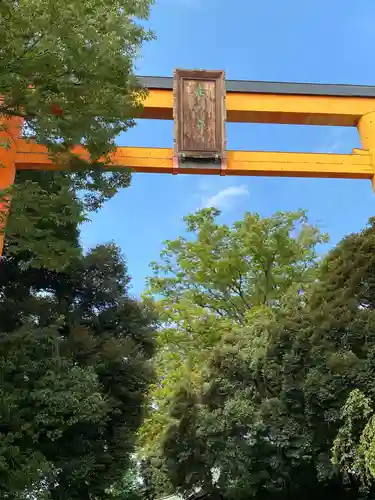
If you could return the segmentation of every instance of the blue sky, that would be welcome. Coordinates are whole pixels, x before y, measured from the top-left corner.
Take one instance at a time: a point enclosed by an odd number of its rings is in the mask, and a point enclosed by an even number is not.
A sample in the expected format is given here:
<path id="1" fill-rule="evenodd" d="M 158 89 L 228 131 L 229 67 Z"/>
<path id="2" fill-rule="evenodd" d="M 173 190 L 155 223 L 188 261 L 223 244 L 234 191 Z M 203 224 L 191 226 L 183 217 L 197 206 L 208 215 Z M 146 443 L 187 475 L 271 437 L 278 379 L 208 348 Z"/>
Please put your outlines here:
<path id="1" fill-rule="evenodd" d="M 375 85 L 375 0 L 230 0 L 157 0 L 148 25 L 156 32 L 157 40 L 146 44 L 137 63 L 137 73 L 141 75 L 171 76 L 174 68 L 225 69 L 227 79 L 363 84 Z M 324 179 L 295 179 L 194 176 L 147 174 L 134 174 L 131 187 L 120 192 L 82 227 L 82 243 L 85 248 L 112 240 L 120 246 L 126 258 L 133 281 L 132 293 L 138 297 L 144 288 L 150 262 L 157 259 L 164 240 L 178 237 L 184 230 L 182 217 L 206 204 L 214 204 L 223 210 L 222 220 L 229 223 L 242 217 L 245 211 L 255 211 L 267 216 L 278 210 L 307 209 L 311 221 L 330 234 L 332 245 L 346 234 L 363 228 L 369 216 L 375 215 L 375 198 L 370 181 Z M 356 129 L 300 126 L 237 124 L 227 124 L 228 149 L 326 152 L 345 153 L 360 145 Z M 136 127 L 118 139 L 120 146 L 171 147 L 173 136 L 172 122 L 141 120 Z"/>

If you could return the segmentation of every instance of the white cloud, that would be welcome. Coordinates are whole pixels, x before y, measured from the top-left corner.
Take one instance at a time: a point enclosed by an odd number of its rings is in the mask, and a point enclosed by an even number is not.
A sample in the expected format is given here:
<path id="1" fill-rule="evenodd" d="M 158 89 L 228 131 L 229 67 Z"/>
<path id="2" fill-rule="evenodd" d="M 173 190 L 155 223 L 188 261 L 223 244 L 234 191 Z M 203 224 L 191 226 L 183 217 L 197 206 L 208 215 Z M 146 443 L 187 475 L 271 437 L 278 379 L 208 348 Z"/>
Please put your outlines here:
<path id="1" fill-rule="evenodd" d="M 249 193 L 247 185 L 239 185 L 237 186 L 231 186 L 221 190 L 214 195 L 207 198 L 203 201 L 203 207 L 214 207 L 220 209 L 230 209 L 233 204 L 235 199 L 241 196 L 248 196 Z"/>
<path id="2" fill-rule="evenodd" d="M 314 149 L 314 152 L 319 153 L 337 153 L 350 152 L 352 148 L 353 143 L 355 140 L 351 128 L 347 127 L 333 127 L 327 135 L 325 139 L 318 147 Z"/>
<path id="3" fill-rule="evenodd" d="M 324 146 L 320 147 L 315 150 L 315 152 L 320 153 L 335 153 L 338 149 L 342 147 L 343 143 L 342 141 L 338 140 Z"/>

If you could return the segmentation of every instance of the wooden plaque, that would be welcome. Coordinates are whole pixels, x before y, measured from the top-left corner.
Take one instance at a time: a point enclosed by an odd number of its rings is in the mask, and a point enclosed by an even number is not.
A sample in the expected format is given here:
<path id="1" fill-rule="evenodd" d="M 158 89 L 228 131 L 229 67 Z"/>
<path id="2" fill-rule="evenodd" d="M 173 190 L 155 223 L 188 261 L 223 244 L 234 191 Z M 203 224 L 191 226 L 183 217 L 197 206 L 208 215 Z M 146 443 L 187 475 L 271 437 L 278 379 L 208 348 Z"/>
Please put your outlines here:
<path id="1" fill-rule="evenodd" d="M 225 166 L 226 144 L 225 124 L 226 120 L 225 93 L 225 76 L 224 71 L 186 70 L 177 69 L 174 73 L 174 165 L 179 167 L 182 162 L 186 163 L 210 166 L 218 168 Z"/>

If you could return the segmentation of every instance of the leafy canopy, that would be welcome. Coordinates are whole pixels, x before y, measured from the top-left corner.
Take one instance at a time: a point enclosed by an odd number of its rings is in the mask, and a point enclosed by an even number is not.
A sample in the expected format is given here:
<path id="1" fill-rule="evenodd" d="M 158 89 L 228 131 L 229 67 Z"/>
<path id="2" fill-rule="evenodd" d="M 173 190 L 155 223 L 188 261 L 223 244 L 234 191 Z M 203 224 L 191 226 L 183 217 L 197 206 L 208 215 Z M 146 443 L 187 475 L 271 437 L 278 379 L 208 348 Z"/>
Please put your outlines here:
<path id="1" fill-rule="evenodd" d="M 163 434 L 171 421 L 169 413 L 170 401 L 182 382 L 195 387 L 200 387 L 203 366 L 211 352 L 226 335 L 242 327 L 247 328 L 255 322 L 261 311 L 267 321 L 276 309 L 294 306 L 302 301 L 303 293 L 315 279 L 318 261 L 316 246 L 327 239 L 316 227 L 309 225 L 305 212 L 277 213 L 270 217 L 262 217 L 258 214 L 246 213 L 243 219 L 229 226 L 219 221 L 220 212 L 214 209 L 205 209 L 185 218 L 187 234 L 175 240 L 166 242 L 159 262 L 153 264 L 154 276 L 150 278 L 147 295 L 155 300 L 160 320 L 157 361 L 158 380 L 150 393 L 150 416 L 141 430 L 141 442 L 147 453 L 153 454 L 158 448 Z"/>
<path id="2" fill-rule="evenodd" d="M 0 2 L 0 113 L 0 131 L 7 133 L 5 143 L 0 144 L 0 149 L 9 147 L 14 139 L 7 131 L 7 118 L 20 117 L 24 118 L 24 133 L 35 142 L 48 146 L 54 161 L 66 172 L 59 177 L 60 188 L 51 194 L 42 183 L 52 181 L 53 175 L 40 176 L 29 174 L 27 182 L 19 182 L 10 190 L 0 193 L 1 202 L 9 193 L 13 199 L 11 221 L 7 226 L 8 253 L 31 248 L 36 258 L 29 265 L 64 266 L 75 256 L 56 241 L 50 240 L 46 225 L 48 219 L 59 225 L 69 218 L 77 224 L 85 220 L 88 211 L 97 210 L 104 202 L 130 183 L 130 172 L 125 168 L 109 170 L 102 167 L 101 156 L 108 163 L 107 154 L 113 150 L 117 136 L 134 125 L 134 117 L 141 108 L 146 92 L 140 88 L 133 73 L 135 60 L 143 43 L 153 38 L 153 34 L 144 27 L 153 0 L 5 0 Z M 89 162 L 72 153 L 72 145 L 84 145 L 90 154 Z M 76 206 L 68 209 L 72 191 L 76 199 Z M 2 231 L 5 211 L 0 213 L 0 225 Z M 48 247 L 42 243 L 43 234 L 49 242 Z"/>
<path id="3" fill-rule="evenodd" d="M 136 19 L 147 19 L 151 0 L 42 0 L 3 0 L 0 5 L 0 95 L 4 96 L 0 108 L 0 115 L 24 117 L 27 129 L 37 142 L 46 145 L 56 152 L 76 144 L 84 144 L 95 159 L 111 150 L 118 135 L 133 125 L 133 117 L 143 93 L 133 77 L 133 62 L 143 42 L 153 37 Z"/>
<path id="4" fill-rule="evenodd" d="M 0 396 L 0 497 L 7 499 L 47 498 L 53 500 L 108 499 L 107 492 L 124 485 L 123 477 L 131 466 L 131 456 L 134 451 L 137 431 L 143 419 L 143 404 L 153 373 L 151 359 L 154 349 L 153 315 L 147 308 L 131 299 L 128 294 L 129 277 L 118 248 L 112 244 L 99 246 L 73 262 L 63 273 L 24 266 L 22 254 L 4 259 L 0 265 L 0 363 L 1 373 Z"/>
<path id="5" fill-rule="evenodd" d="M 191 385 L 184 379 L 169 401 L 169 424 L 162 437 L 159 449 L 159 460 L 176 488 L 186 495 L 200 487 L 212 498 L 239 499 L 283 500 L 303 497 L 311 498 L 373 499 L 375 494 L 374 439 L 375 394 L 373 381 L 375 344 L 375 288 L 375 225 L 372 219 L 369 226 L 360 233 L 350 235 L 330 251 L 319 267 L 313 283 L 301 301 L 293 302 L 286 307 L 254 309 L 247 325 L 236 324 L 207 355 L 202 368 L 202 379 L 200 385 Z"/>

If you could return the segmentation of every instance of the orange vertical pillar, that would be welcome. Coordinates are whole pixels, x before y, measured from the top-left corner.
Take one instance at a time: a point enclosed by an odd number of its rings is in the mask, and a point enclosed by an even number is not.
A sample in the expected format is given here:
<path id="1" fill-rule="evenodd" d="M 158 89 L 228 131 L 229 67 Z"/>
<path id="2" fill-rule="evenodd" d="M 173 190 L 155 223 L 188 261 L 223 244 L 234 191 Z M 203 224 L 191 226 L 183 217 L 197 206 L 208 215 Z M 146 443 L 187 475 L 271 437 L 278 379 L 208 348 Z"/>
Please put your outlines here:
<path id="1" fill-rule="evenodd" d="M 375 191 L 375 111 L 370 113 L 363 115 L 360 119 L 357 126 L 363 148 L 369 152 L 371 156 L 371 160 L 374 174 L 372 178 L 372 184 Z"/>
<path id="2" fill-rule="evenodd" d="M 0 192 L 10 187 L 14 182 L 16 170 L 15 164 L 17 149 L 17 141 L 20 136 L 23 119 L 16 117 L 8 118 L 0 117 Z M 3 251 L 5 227 L 6 223 L 6 218 L 9 206 L 9 200 L 4 199 L 4 196 L 1 196 L 0 201 L 0 257 Z"/>

